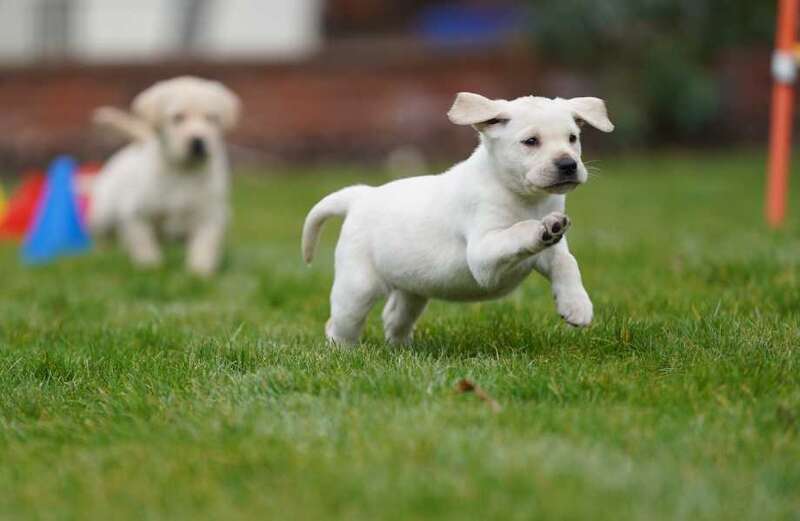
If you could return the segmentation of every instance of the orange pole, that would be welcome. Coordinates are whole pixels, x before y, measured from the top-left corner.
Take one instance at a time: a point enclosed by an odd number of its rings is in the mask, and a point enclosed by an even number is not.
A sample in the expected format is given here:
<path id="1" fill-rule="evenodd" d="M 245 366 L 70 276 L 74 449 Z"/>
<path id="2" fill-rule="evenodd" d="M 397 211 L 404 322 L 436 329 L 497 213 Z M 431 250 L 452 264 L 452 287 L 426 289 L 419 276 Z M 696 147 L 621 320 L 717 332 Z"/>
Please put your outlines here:
<path id="1" fill-rule="evenodd" d="M 772 97 L 768 175 L 766 195 L 766 216 L 768 224 L 776 229 L 783 223 L 785 216 L 791 146 L 794 99 L 794 89 L 793 84 L 796 73 L 796 66 L 794 54 L 798 14 L 798 0 L 779 0 L 778 5 L 776 40 L 776 50 L 773 56 L 773 69 L 774 83 Z"/>

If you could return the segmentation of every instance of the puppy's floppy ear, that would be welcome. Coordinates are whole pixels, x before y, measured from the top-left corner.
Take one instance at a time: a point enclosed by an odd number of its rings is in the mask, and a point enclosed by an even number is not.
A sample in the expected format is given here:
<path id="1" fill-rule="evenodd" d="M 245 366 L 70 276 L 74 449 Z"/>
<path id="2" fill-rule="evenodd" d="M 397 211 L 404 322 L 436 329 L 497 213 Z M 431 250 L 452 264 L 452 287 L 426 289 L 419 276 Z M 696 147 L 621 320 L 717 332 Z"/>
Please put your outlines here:
<path id="1" fill-rule="evenodd" d="M 501 118 L 502 104 L 500 100 L 491 100 L 480 95 L 467 92 L 458 93 L 452 106 L 447 115 L 451 122 L 458 125 L 477 125 L 495 119 L 507 119 Z"/>
<path id="2" fill-rule="evenodd" d="M 165 104 L 173 87 L 173 80 L 167 80 L 156 83 L 135 97 L 132 103 L 132 112 L 152 126 L 158 126 L 162 117 Z"/>
<path id="3" fill-rule="evenodd" d="M 217 82 L 213 82 L 212 87 L 215 91 L 215 95 L 218 101 L 222 119 L 222 128 L 227 131 L 235 127 L 239 120 L 241 111 L 241 102 L 239 97 L 232 91 L 221 83 Z"/>
<path id="4" fill-rule="evenodd" d="M 610 132 L 614 130 L 614 126 L 609 119 L 604 101 L 602 99 L 591 97 L 581 97 L 563 100 L 577 119 L 584 121 L 593 127 L 604 132 Z"/>

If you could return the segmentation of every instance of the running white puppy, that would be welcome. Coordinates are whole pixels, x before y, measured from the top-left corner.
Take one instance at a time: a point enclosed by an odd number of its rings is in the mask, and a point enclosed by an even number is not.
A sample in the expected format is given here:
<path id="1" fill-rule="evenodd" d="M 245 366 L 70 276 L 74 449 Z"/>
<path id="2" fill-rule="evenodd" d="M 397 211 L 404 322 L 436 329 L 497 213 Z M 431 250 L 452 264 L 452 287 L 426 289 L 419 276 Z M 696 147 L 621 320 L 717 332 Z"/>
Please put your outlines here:
<path id="1" fill-rule="evenodd" d="M 160 237 L 186 239 L 188 244 L 187 268 L 200 276 L 209 276 L 218 268 L 229 215 L 229 171 L 223 136 L 238 120 L 240 104 L 238 98 L 220 83 L 192 77 L 181 77 L 158 83 L 138 95 L 132 103 L 133 115 L 111 108 L 98 109 L 95 121 L 116 130 L 134 141 L 110 157 L 92 188 L 92 198 L 88 222 L 94 234 L 116 233 L 135 264 L 145 268 L 161 265 L 162 254 L 159 242 Z"/>
<path id="2" fill-rule="evenodd" d="M 488 99 L 474 93 L 459 93 L 448 115 L 451 123 L 473 126 L 480 134 L 480 144 L 470 157 L 441 175 L 413 177 L 376 187 L 352 186 L 329 195 L 312 208 L 304 224 L 302 249 L 305 262 L 311 262 L 321 227 L 330 216 L 346 216 L 335 252 L 335 278 L 331 295 L 331 316 L 326 326 L 326 336 L 335 343 L 357 342 L 367 313 L 380 296 L 389 295 L 382 315 L 386 339 L 395 344 L 409 341 L 414 324 L 431 298 L 459 301 L 491 299 L 505 295 L 517 287 L 534 268 L 550 280 L 559 312 L 570 325 L 587 326 L 592 320 L 593 306 L 582 284 L 579 268 L 563 237 L 571 223 L 564 213 L 565 194 L 586 181 L 588 174 L 581 160 L 580 129 L 582 121 L 606 133 L 613 130 L 603 101 L 596 98 L 552 99 L 525 96 L 512 101 Z"/>

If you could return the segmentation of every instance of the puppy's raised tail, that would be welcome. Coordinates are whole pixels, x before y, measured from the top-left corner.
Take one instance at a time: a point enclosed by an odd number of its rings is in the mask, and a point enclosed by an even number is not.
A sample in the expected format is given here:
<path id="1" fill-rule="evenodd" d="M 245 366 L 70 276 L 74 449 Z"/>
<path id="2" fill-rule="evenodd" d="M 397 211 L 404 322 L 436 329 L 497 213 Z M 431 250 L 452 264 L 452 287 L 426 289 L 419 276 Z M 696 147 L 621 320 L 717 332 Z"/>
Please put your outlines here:
<path id="1" fill-rule="evenodd" d="M 125 111 L 112 107 L 100 107 L 94 111 L 92 119 L 95 125 L 104 130 L 115 132 L 128 141 L 142 141 L 146 140 L 153 135 L 153 130 L 143 121 L 137 117 Z"/>
<path id="2" fill-rule="evenodd" d="M 302 236 L 302 252 L 304 261 L 309 264 L 313 259 L 322 226 L 327 219 L 334 216 L 345 216 L 353 201 L 372 188 L 364 185 L 357 185 L 342 189 L 323 198 L 312 208 L 305 219 Z"/>

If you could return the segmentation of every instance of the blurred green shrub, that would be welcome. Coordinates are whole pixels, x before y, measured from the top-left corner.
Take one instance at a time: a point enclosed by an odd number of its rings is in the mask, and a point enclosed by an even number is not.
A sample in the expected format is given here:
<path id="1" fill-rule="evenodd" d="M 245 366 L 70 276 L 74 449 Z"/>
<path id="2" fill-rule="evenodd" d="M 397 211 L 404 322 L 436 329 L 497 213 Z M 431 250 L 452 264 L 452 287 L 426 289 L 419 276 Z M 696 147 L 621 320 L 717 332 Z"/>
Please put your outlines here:
<path id="1" fill-rule="evenodd" d="M 766 0 L 530 0 L 533 15 L 532 36 L 537 50 L 550 61 L 588 71 L 602 82 L 608 98 L 613 105 L 617 122 L 617 138 L 626 143 L 643 143 L 664 137 L 679 141 L 701 136 L 719 113 L 721 86 L 713 74 L 713 64 L 726 49 L 771 45 L 776 2 Z"/>

